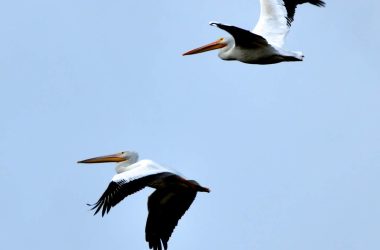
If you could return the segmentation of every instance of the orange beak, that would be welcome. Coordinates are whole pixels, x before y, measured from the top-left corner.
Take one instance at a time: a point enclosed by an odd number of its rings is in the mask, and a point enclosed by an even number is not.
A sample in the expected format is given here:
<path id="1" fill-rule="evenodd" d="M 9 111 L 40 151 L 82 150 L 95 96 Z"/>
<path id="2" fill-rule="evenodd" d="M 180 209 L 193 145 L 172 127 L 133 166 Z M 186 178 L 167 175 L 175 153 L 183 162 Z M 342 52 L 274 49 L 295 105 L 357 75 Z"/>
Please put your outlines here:
<path id="1" fill-rule="evenodd" d="M 116 154 L 115 154 L 103 156 L 92 158 L 76 162 L 79 163 L 97 163 L 114 162 L 120 162 L 125 161 L 128 159 L 120 153 Z"/>
<path id="2" fill-rule="evenodd" d="M 198 48 L 191 50 L 183 54 L 183 56 L 189 55 L 206 52 L 212 50 L 219 49 L 224 47 L 228 45 L 224 42 L 224 38 L 221 38 L 216 41 Z"/>

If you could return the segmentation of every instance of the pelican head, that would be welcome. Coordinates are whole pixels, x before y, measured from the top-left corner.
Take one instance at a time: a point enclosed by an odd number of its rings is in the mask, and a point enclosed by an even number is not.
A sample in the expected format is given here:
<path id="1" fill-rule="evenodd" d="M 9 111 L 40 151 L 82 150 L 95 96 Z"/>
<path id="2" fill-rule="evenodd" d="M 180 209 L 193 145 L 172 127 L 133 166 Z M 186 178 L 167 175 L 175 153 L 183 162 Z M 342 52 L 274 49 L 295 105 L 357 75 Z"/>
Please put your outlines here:
<path id="1" fill-rule="evenodd" d="M 118 165 L 124 164 L 132 164 L 138 161 L 138 153 L 131 151 L 124 151 L 119 153 L 108 155 L 97 157 L 86 159 L 87 160 L 78 161 L 78 163 L 98 163 L 115 162 L 120 164 Z"/>

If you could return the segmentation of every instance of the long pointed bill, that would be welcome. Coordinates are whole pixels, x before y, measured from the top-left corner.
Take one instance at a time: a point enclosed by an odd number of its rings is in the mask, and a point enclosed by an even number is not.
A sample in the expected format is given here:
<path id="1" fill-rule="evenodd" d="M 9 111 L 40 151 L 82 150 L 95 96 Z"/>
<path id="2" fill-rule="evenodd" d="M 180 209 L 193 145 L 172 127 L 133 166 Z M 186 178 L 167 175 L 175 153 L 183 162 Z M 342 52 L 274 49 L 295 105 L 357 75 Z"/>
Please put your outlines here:
<path id="1" fill-rule="evenodd" d="M 189 55 L 206 52 L 212 50 L 219 49 L 224 47 L 228 45 L 225 43 L 223 38 L 221 38 L 216 41 L 198 48 L 191 50 L 183 54 L 183 56 Z"/>
<path id="2" fill-rule="evenodd" d="M 120 153 L 117 154 L 109 155 L 92 158 L 80 161 L 77 162 L 80 163 L 98 163 L 115 162 L 120 162 L 125 161 L 128 159 Z"/>

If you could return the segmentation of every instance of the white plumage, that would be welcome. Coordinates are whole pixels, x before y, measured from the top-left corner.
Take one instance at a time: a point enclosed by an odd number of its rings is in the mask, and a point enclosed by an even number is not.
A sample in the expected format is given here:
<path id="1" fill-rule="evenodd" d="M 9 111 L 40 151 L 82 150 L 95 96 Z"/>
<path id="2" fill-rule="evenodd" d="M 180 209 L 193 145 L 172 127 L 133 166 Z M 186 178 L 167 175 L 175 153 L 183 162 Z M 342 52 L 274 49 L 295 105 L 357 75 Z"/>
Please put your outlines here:
<path id="1" fill-rule="evenodd" d="M 165 172 L 172 173 L 171 171 L 156 163 L 150 160 L 141 160 L 128 166 L 124 168 L 124 171 L 115 175 L 112 179 L 112 181 L 116 182 L 121 181 L 128 182 L 148 176 Z"/>
<path id="2" fill-rule="evenodd" d="M 254 33 L 260 35 L 266 39 L 269 43 L 278 47 L 282 47 L 286 36 L 289 31 L 290 26 L 288 25 L 287 16 L 287 11 L 283 0 L 260 0 L 260 16 L 258 21 L 255 27 L 252 31 Z"/>

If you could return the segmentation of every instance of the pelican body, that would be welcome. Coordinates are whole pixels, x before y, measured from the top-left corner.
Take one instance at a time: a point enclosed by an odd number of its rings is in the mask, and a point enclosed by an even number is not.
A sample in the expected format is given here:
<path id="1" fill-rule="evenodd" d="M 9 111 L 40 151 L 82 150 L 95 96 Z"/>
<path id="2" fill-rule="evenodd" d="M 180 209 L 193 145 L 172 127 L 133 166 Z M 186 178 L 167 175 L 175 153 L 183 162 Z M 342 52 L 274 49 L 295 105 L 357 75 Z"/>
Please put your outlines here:
<path id="1" fill-rule="evenodd" d="M 218 56 L 223 60 L 237 60 L 244 63 L 253 64 L 272 64 L 287 61 L 302 61 L 304 57 L 303 52 L 294 51 L 290 51 L 283 49 L 284 40 L 294 19 L 295 11 L 298 4 L 309 3 L 318 6 L 324 6 L 325 2 L 318 0 L 312 0 L 308 1 L 302 0 L 260 0 L 261 8 L 259 21 L 253 30 L 250 31 L 237 27 L 216 22 L 210 22 L 210 24 L 224 30 L 229 33 L 232 37 L 218 39 L 217 41 L 189 51 L 182 55 L 191 55 L 217 49 L 220 49 Z"/>
<path id="2" fill-rule="evenodd" d="M 102 216 L 109 212 L 111 208 L 115 206 L 126 197 L 146 187 L 149 187 L 157 189 L 148 197 L 148 216 L 145 231 L 145 237 L 150 249 L 157 250 L 167 249 L 169 239 L 175 227 L 180 219 L 191 205 L 196 196 L 197 192 L 209 192 L 209 189 L 200 185 L 195 180 L 188 180 L 173 171 L 166 168 L 150 160 L 142 160 L 138 161 L 138 153 L 127 151 L 116 154 L 92 158 L 77 162 L 80 163 L 92 163 L 117 162 L 116 170 L 117 174 L 113 177 L 111 182 L 105 191 L 96 203 L 92 205 L 92 210 L 95 210 L 94 215 L 101 211 Z"/>

